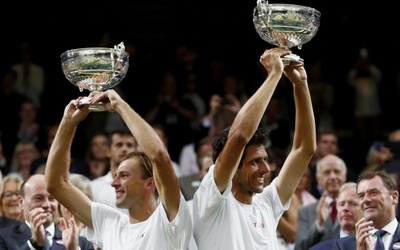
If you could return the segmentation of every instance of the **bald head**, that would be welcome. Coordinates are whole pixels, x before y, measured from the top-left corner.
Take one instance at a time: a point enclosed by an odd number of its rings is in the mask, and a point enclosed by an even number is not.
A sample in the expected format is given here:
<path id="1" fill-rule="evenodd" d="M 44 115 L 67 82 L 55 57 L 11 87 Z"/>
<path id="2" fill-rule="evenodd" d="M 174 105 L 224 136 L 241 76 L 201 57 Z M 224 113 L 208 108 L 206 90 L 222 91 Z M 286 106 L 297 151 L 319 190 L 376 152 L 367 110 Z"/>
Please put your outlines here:
<path id="1" fill-rule="evenodd" d="M 347 168 L 345 163 L 342 158 L 334 154 L 328 154 L 320 159 L 317 164 L 317 174 L 321 174 L 325 166 L 334 165 L 340 167 L 344 172 L 345 173 L 347 172 Z"/>
<path id="2" fill-rule="evenodd" d="M 320 186 L 326 191 L 331 198 L 336 198 L 339 192 L 340 186 L 346 181 L 346 177 L 347 169 L 345 162 L 338 156 L 333 154 L 329 154 L 317 161 L 317 169 L 316 176 L 319 187 Z"/>

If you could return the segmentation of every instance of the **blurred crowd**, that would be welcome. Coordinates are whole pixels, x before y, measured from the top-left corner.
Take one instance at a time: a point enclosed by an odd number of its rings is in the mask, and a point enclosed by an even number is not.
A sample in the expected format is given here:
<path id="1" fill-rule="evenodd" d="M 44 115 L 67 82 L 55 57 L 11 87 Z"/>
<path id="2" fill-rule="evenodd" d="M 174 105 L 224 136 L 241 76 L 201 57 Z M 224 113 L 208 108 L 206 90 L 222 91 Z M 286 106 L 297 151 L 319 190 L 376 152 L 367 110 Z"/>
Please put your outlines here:
<path id="1" fill-rule="evenodd" d="M 236 64 L 217 57 L 203 57 L 196 49 L 186 45 L 176 46 L 162 62 L 150 64 L 133 43 L 126 42 L 125 47 L 130 56 L 130 67 L 126 78 L 115 89 L 127 102 L 131 104 L 156 131 L 167 147 L 184 196 L 189 201 L 212 162 L 212 142 L 217 133 L 230 126 L 237 113 L 265 77 L 257 62 L 241 62 Z M 335 108 L 336 103 L 344 101 L 325 72 L 323 61 L 317 61 L 307 64 L 308 79 L 315 117 L 317 132 L 317 150 L 295 192 L 291 207 L 296 215 L 292 217 L 289 209 L 281 218 L 297 222 L 297 213 L 300 208 L 312 203 L 316 206 L 321 198 L 337 199 L 339 188 L 329 191 L 329 179 L 337 180 L 339 184 L 356 181 L 359 174 L 367 171 L 385 170 L 398 179 L 398 167 L 400 163 L 400 126 L 387 130 L 382 121 L 382 95 L 379 87 L 382 82 L 382 73 L 379 67 L 372 62 L 367 48 L 361 48 L 352 68 L 348 69 L 347 82 L 352 94 L 352 117 L 341 117 Z M 46 93 L 48 71 L 45 66 L 35 63 L 35 50 L 29 42 L 21 42 L 19 49 L 20 60 L 2 69 L 0 100 L 1 113 L 0 130 L 0 167 L 2 179 L 0 215 L 23 221 L 23 215 L 14 204 L 22 182 L 35 174 L 44 173 L 48 153 L 58 127 L 62 111 L 53 112 L 52 102 L 68 100 L 71 96 L 86 95 L 71 85 L 71 91 Z M 81 124 L 73 143 L 70 172 L 92 181 L 112 173 L 114 166 L 113 159 L 117 154 L 112 148 L 114 135 L 128 128 L 117 113 L 95 112 Z M 292 145 L 294 126 L 294 112 L 292 108 L 292 84 L 282 79 L 267 108 L 260 125 L 269 137 L 267 148 L 271 169 L 268 183 L 277 175 Z M 305 243 L 307 236 L 296 234 L 296 231 L 306 232 L 310 225 L 298 223 L 301 230 L 283 230 L 279 234 L 285 249 L 294 249 L 295 243 L 309 247 L 318 241 Z M 337 162 L 338 157 L 341 164 L 327 167 L 333 174 L 327 177 L 318 165 L 321 160 Z M 338 129 L 337 120 L 348 119 L 349 129 Z M 113 47 L 112 41 L 100 40 L 98 46 Z M 328 218 L 320 219 L 321 228 Z M 130 148 L 138 149 L 134 140 Z M 89 196 L 96 201 L 98 193 Z M 322 210 L 316 207 L 317 217 Z M 243 63 L 252 65 L 240 68 Z"/>

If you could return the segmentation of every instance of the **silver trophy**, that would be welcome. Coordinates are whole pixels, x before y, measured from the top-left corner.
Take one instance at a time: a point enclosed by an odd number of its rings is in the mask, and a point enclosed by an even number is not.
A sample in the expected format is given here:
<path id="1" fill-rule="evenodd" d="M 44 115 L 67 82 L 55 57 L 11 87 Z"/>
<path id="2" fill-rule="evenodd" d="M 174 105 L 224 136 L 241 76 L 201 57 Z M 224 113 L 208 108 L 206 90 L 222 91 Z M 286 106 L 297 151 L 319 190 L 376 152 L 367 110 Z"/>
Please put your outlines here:
<path id="1" fill-rule="evenodd" d="M 261 0 L 257 0 L 257 5 L 254 9 L 253 16 L 253 22 L 257 32 L 263 40 L 271 44 L 288 49 L 295 47 L 301 49 L 303 44 L 307 43 L 315 36 L 320 24 L 320 12 L 314 8 L 298 5 L 276 3 L 278 4 L 269 4 L 268 1 Z M 292 61 L 303 66 L 303 59 L 295 54 L 285 56 L 282 60 L 285 66 L 289 65 Z"/>
<path id="2" fill-rule="evenodd" d="M 106 90 L 114 87 L 120 83 L 125 78 L 129 65 L 129 54 L 125 51 L 125 47 L 123 41 L 118 45 L 114 46 L 114 48 L 94 47 L 90 48 L 83 48 L 68 50 L 61 54 L 61 59 L 62 69 L 65 76 L 72 84 L 78 87 L 81 92 L 85 89 L 90 91 L 90 94 Z M 97 104 L 88 106 L 90 111 L 104 111 L 105 109 L 101 102 Z M 81 100 L 81 104 L 86 104 L 90 95 Z"/>

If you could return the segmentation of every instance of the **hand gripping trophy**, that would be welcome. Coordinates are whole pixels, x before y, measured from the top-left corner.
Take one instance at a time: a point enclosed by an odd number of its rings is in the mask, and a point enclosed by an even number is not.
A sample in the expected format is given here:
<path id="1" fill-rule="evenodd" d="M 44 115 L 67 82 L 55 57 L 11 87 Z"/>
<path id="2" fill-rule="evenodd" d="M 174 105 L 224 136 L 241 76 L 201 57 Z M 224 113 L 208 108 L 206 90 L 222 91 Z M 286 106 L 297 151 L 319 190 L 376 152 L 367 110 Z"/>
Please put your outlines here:
<path id="1" fill-rule="evenodd" d="M 125 50 L 124 43 L 122 42 L 112 48 L 97 47 L 89 48 L 83 48 L 68 50 L 61 54 L 61 59 L 62 69 L 65 76 L 72 84 L 78 87 L 81 92 L 85 89 L 89 90 L 92 93 L 106 90 L 114 87 L 120 83 L 125 78 L 129 65 L 129 55 Z M 105 111 L 104 106 L 100 103 L 98 104 L 89 106 L 89 111 Z M 89 97 L 86 97 L 81 100 L 82 105 L 86 103 Z"/>
<path id="2" fill-rule="evenodd" d="M 257 32 L 263 40 L 271 44 L 289 49 L 296 46 L 301 49 L 302 45 L 310 41 L 314 36 L 319 28 L 321 15 L 319 11 L 313 8 L 304 6 L 289 4 L 269 4 L 268 1 L 261 0 L 257 0 L 257 5 L 254 9 L 253 16 L 253 22 Z M 289 65 L 292 62 L 303 64 L 303 59 L 295 54 L 285 56 L 282 60 L 285 66 Z"/>

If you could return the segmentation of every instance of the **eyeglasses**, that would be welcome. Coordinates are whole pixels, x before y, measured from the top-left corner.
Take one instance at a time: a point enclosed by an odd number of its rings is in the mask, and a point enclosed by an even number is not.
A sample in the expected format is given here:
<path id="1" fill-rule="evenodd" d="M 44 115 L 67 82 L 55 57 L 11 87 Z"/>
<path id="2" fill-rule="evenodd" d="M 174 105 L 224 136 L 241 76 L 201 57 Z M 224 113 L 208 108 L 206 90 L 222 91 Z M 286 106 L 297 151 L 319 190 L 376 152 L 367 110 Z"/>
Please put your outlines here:
<path id="1" fill-rule="evenodd" d="M 7 199 L 11 199 L 14 195 L 18 197 L 19 193 L 9 192 L 4 192 L 1 197 L 2 198 Z"/>

